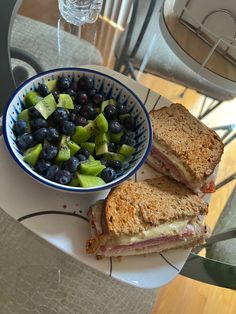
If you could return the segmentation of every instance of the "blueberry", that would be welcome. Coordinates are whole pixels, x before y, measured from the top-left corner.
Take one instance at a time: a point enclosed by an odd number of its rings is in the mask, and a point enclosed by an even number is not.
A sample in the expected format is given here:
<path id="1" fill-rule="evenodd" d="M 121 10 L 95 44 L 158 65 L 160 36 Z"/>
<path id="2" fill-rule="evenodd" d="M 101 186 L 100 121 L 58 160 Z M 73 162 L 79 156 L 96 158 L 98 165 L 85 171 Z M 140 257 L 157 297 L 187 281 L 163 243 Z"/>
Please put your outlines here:
<path id="1" fill-rule="evenodd" d="M 87 91 L 91 89 L 92 89 L 93 85 L 93 79 L 89 77 L 85 76 L 82 76 L 78 81 L 77 85 L 79 90 L 83 91 Z"/>
<path id="2" fill-rule="evenodd" d="M 30 107 L 28 110 L 29 116 L 31 119 L 42 118 L 43 118 L 40 112 L 34 107 Z"/>
<path id="3" fill-rule="evenodd" d="M 77 159 L 79 158 L 73 157 L 70 158 L 70 159 L 64 162 L 64 169 L 69 171 L 73 173 L 74 172 L 76 171 L 80 163 L 81 162 Z"/>
<path id="4" fill-rule="evenodd" d="M 103 158 L 100 158 L 100 161 L 102 165 L 107 166 L 107 159 Z"/>
<path id="5" fill-rule="evenodd" d="M 88 105 L 86 105 L 82 107 L 80 111 L 80 115 L 81 115 L 87 119 L 89 120 L 93 120 L 96 116 L 97 114 L 96 110 L 92 107 Z"/>
<path id="6" fill-rule="evenodd" d="M 106 167 L 101 173 L 101 178 L 107 183 L 113 181 L 116 177 L 117 175 L 114 169 L 110 167 Z"/>
<path id="7" fill-rule="evenodd" d="M 118 121 L 114 120 L 110 122 L 109 125 L 109 129 L 112 133 L 116 134 L 121 132 L 122 130 L 122 126 Z"/>
<path id="8" fill-rule="evenodd" d="M 74 92 L 76 91 L 71 88 L 68 89 L 64 92 L 69 95 L 70 95 L 71 99 L 72 97 L 73 102 L 76 100 L 77 94 L 78 93 Z"/>
<path id="9" fill-rule="evenodd" d="M 133 132 L 136 128 L 136 119 L 135 121 L 134 117 L 130 116 L 128 117 L 126 117 L 123 122 L 124 126 L 127 130 L 133 130 Z"/>
<path id="10" fill-rule="evenodd" d="M 41 128 L 47 128 L 47 121 L 43 118 L 37 118 L 32 120 L 31 121 L 31 127 L 32 131 L 35 131 Z"/>
<path id="11" fill-rule="evenodd" d="M 127 134 L 126 134 L 122 135 L 122 136 L 120 140 L 120 143 L 121 145 L 124 144 L 132 146 L 133 144 L 132 138 Z"/>
<path id="12" fill-rule="evenodd" d="M 88 122 L 86 118 L 81 116 L 77 116 L 74 122 L 76 126 L 84 126 L 88 124 Z"/>
<path id="13" fill-rule="evenodd" d="M 48 129 L 46 128 L 41 128 L 37 130 L 33 133 L 34 142 L 35 141 L 37 143 L 43 142 L 43 140 L 47 137 L 48 131 Z"/>
<path id="14" fill-rule="evenodd" d="M 111 120 L 115 118 L 117 114 L 117 111 L 115 106 L 111 104 L 109 105 L 107 105 L 104 110 L 104 114 L 107 119 L 107 120 Z"/>
<path id="15" fill-rule="evenodd" d="M 51 163 L 49 161 L 43 160 L 38 160 L 35 166 L 35 171 L 41 175 L 45 176 L 48 170 L 51 166 Z"/>
<path id="16" fill-rule="evenodd" d="M 87 157 L 79 153 L 76 153 L 75 156 L 79 161 L 80 162 L 86 161 L 87 159 Z"/>
<path id="17" fill-rule="evenodd" d="M 80 92 L 78 95 L 78 102 L 82 105 L 87 105 L 88 101 L 88 97 L 86 93 L 84 92 Z"/>
<path id="18" fill-rule="evenodd" d="M 50 144 L 44 146 L 40 155 L 40 158 L 48 161 L 51 160 L 53 160 L 56 156 L 58 152 L 58 148 L 57 147 Z"/>
<path id="19" fill-rule="evenodd" d="M 122 167 L 122 162 L 118 160 L 107 160 L 107 166 L 112 168 L 116 171 L 120 171 Z"/>
<path id="20" fill-rule="evenodd" d="M 79 114 L 80 110 L 82 107 L 80 104 L 75 104 L 74 107 L 74 109 L 71 109 L 70 112 L 71 113 Z"/>
<path id="21" fill-rule="evenodd" d="M 117 110 L 120 115 L 125 114 L 129 113 L 128 112 L 128 109 L 125 105 L 121 104 L 117 104 L 116 109 L 117 107 Z"/>
<path id="22" fill-rule="evenodd" d="M 57 87 L 60 92 L 61 92 L 65 91 L 69 89 L 72 83 L 70 79 L 66 77 L 60 77 L 57 81 Z"/>
<path id="23" fill-rule="evenodd" d="M 77 154 L 81 154 L 85 156 L 87 158 L 89 158 L 90 154 L 90 151 L 86 148 L 80 148 L 80 149 L 77 153 Z M 76 157 L 78 158 L 77 155 Z"/>
<path id="24" fill-rule="evenodd" d="M 48 168 L 47 169 L 45 176 L 48 180 L 54 181 L 56 173 L 60 170 L 59 166 L 55 165 L 53 165 Z"/>
<path id="25" fill-rule="evenodd" d="M 108 146 L 108 151 L 111 152 L 117 152 L 117 144 L 113 142 L 110 142 Z"/>
<path id="26" fill-rule="evenodd" d="M 104 99 L 102 94 L 97 93 L 93 96 L 92 100 L 95 106 L 100 106 L 102 103 Z"/>
<path id="27" fill-rule="evenodd" d="M 33 143 L 34 142 L 32 134 L 26 133 L 24 133 L 22 134 L 17 137 L 17 141 L 16 142 L 20 149 L 25 150 L 29 148 Z"/>
<path id="28" fill-rule="evenodd" d="M 52 94 L 53 95 L 56 102 L 58 103 L 60 93 L 57 91 L 53 91 Z"/>
<path id="29" fill-rule="evenodd" d="M 57 183 L 61 184 L 66 185 L 70 182 L 72 178 L 72 174 L 68 171 L 66 170 L 59 170 L 56 174 L 54 179 Z"/>
<path id="30" fill-rule="evenodd" d="M 58 129 L 52 128 L 48 128 L 47 137 L 48 142 L 52 144 L 56 144 L 55 145 L 59 143 L 60 139 L 60 135 L 58 131 L 56 130 Z"/>
<path id="31" fill-rule="evenodd" d="M 68 120 L 69 116 L 68 111 L 67 113 L 66 109 L 62 108 L 58 108 L 53 112 L 52 116 L 53 120 L 58 123 L 62 121 L 64 121 Z"/>
<path id="32" fill-rule="evenodd" d="M 66 135 L 71 136 L 74 134 L 75 130 L 75 124 L 73 122 L 69 121 L 63 121 L 60 123 L 60 127 L 59 128 L 61 133 Z"/>
<path id="33" fill-rule="evenodd" d="M 49 93 L 48 88 L 46 84 L 41 84 L 37 87 L 39 88 L 37 89 L 39 94 L 43 97 L 46 97 Z"/>
<path id="34" fill-rule="evenodd" d="M 18 135 L 22 135 L 20 134 L 26 133 L 27 129 L 27 122 L 24 120 L 19 120 L 15 122 L 14 125 L 13 129 L 15 134 Z"/>
<path id="35" fill-rule="evenodd" d="M 91 100 L 93 97 L 97 92 L 95 88 L 93 88 L 89 90 L 88 89 L 87 93 Z"/>

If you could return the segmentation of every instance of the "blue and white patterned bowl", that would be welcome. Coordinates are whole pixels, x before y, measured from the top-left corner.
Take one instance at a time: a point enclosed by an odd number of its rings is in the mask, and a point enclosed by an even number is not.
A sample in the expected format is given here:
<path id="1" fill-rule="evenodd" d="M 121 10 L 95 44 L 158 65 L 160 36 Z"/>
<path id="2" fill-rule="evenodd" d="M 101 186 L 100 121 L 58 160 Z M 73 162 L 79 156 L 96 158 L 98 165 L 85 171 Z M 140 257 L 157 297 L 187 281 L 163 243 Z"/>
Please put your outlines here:
<path id="1" fill-rule="evenodd" d="M 145 161 L 151 148 L 152 140 L 152 131 L 148 113 L 140 99 L 135 94 L 135 93 L 119 81 L 110 76 L 94 70 L 81 68 L 62 68 L 58 69 L 54 69 L 35 76 L 29 79 L 16 90 L 10 100 L 5 111 L 3 121 L 3 133 L 6 144 L 10 153 L 19 166 L 29 175 L 33 178 L 49 187 L 69 192 L 81 192 L 85 193 L 90 192 L 96 192 L 112 188 L 132 176 Z M 106 97 L 110 98 L 114 98 L 128 107 L 130 113 L 136 120 L 138 127 L 135 133 L 135 148 L 136 150 L 131 159 L 127 164 L 123 172 L 118 176 L 116 180 L 102 186 L 90 188 L 82 188 L 62 185 L 48 180 L 37 173 L 26 163 L 22 159 L 22 154 L 16 144 L 16 138 L 12 130 L 14 123 L 17 119 L 18 114 L 25 108 L 23 99 L 27 92 L 37 89 L 38 85 L 43 82 L 52 80 L 62 76 L 73 78 L 76 80 L 85 75 L 93 78 L 95 88 Z"/>

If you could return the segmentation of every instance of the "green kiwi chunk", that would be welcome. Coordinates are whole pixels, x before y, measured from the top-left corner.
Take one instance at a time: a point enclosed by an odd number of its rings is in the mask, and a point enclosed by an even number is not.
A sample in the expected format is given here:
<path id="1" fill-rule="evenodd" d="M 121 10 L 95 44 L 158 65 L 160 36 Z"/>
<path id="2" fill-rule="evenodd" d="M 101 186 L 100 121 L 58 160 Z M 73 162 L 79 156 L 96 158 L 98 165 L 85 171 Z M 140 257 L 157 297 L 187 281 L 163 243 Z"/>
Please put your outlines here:
<path id="1" fill-rule="evenodd" d="M 33 107 L 34 106 L 40 102 L 43 98 L 38 92 L 34 91 L 31 91 L 27 93 L 24 99 L 25 100 L 25 104 L 27 108 Z"/>
<path id="2" fill-rule="evenodd" d="M 61 94 L 60 93 L 58 102 L 57 107 L 62 107 L 66 109 L 74 109 L 74 104 L 72 99 L 70 95 L 68 94 Z"/>
<path id="3" fill-rule="evenodd" d="M 51 94 L 50 94 L 45 97 L 38 103 L 35 106 L 36 109 L 40 112 L 42 116 L 46 119 L 55 111 L 57 105 L 53 95 Z"/>
<path id="4" fill-rule="evenodd" d="M 125 160 L 125 156 L 118 153 L 109 152 L 105 154 L 104 157 L 105 159 L 112 160 L 118 160 L 122 162 L 126 161 Z"/>
<path id="5" fill-rule="evenodd" d="M 70 148 L 65 144 L 63 144 L 59 149 L 58 153 L 55 159 L 55 163 L 60 165 L 62 163 L 70 158 L 71 156 Z"/>
<path id="6" fill-rule="evenodd" d="M 94 122 L 95 122 L 97 128 L 102 132 L 107 132 L 108 130 L 108 122 L 105 117 L 103 113 L 101 113 L 96 117 Z"/>
<path id="7" fill-rule="evenodd" d="M 39 158 L 40 154 L 42 150 L 42 144 L 40 143 L 35 146 L 28 149 L 24 152 L 24 155 L 23 160 L 31 166 L 34 167 Z"/>
<path id="8" fill-rule="evenodd" d="M 28 109 L 24 109 L 24 110 L 20 112 L 18 116 L 18 120 L 22 120 L 29 121 L 29 110 Z"/>
<path id="9" fill-rule="evenodd" d="M 129 145 L 123 144 L 120 148 L 118 152 L 120 154 L 125 155 L 123 156 L 128 156 L 132 155 L 135 151 L 135 148 L 134 147 Z"/>
<path id="10" fill-rule="evenodd" d="M 75 130 L 75 132 L 73 136 L 72 135 L 72 140 L 76 142 L 78 144 L 80 144 L 87 141 L 90 138 L 92 134 L 90 129 L 80 126 L 77 126 Z"/>
<path id="11" fill-rule="evenodd" d="M 76 187 L 80 185 L 79 179 L 78 179 L 77 175 L 73 177 L 69 184 L 69 186 L 75 186 Z"/>
<path id="12" fill-rule="evenodd" d="M 81 187 L 88 188 L 92 187 L 101 186 L 106 184 L 100 177 L 89 175 L 80 174 L 79 176 L 78 174 L 78 179 Z"/>
<path id="13" fill-rule="evenodd" d="M 81 163 L 80 168 L 80 173 L 83 174 L 96 176 L 100 174 L 105 167 L 105 166 L 100 163 L 101 162 L 94 160 L 96 161 L 88 161 L 84 163 Z"/>
<path id="14" fill-rule="evenodd" d="M 69 140 L 68 139 L 67 144 L 70 150 L 71 156 L 73 156 L 79 151 L 80 147 L 78 144 L 71 140 Z"/>
<path id="15" fill-rule="evenodd" d="M 98 145 L 95 145 L 95 151 L 97 156 L 102 155 L 106 153 L 108 153 L 108 143 L 106 142 L 104 142 Z"/>
<path id="16" fill-rule="evenodd" d="M 95 143 L 93 142 L 83 142 L 85 143 L 81 143 L 81 147 L 83 148 L 87 148 L 89 150 L 90 154 L 93 154 L 94 152 L 95 147 Z"/>
<path id="17" fill-rule="evenodd" d="M 52 92 L 57 90 L 57 80 L 52 80 L 45 83 L 45 84 L 48 88 L 48 93 L 52 93 Z"/>
<path id="18" fill-rule="evenodd" d="M 123 136 L 124 132 L 123 131 L 119 133 L 116 133 L 118 134 L 112 133 L 110 131 L 110 138 L 111 142 L 120 143 L 121 137 Z"/>

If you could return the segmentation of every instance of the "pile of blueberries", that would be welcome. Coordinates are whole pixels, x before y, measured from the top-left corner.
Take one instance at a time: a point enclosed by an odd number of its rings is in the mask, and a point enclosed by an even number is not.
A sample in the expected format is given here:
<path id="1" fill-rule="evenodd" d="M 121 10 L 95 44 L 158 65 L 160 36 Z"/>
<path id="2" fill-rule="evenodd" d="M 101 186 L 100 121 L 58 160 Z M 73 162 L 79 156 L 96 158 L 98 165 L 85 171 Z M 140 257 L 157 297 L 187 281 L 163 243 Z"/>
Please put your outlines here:
<path id="1" fill-rule="evenodd" d="M 84 126 L 88 124 L 88 120 L 94 120 L 98 114 L 97 108 L 101 108 L 101 104 L 105 100 L 103 95 L 97 92 L 93 85 L 93 79 L 84 75 L 76 82 L 67 77 L 60 77 L 57 81 L 57 91 L 52 92 L 56 102 L 58 102 L 60 93 L 69 94 L 73 101 L 74 105 L 74 109 L 65 109 L 59 106 L 48 119 L 44 119 L 38 110 L 34 107 L 29 107 L 30 131 L 29 133 L 26 120 L 17 120 L 14 125 L 14 132 L 17 138 L 16 143 L 22 152 L 39 143 L 47 143 L 43 148 L 39 159 L 35 165 L 34 170 L 41 175 L 48 179 L 61 184 L 69 184 L 80 163 L 88 159 L 90 153 L 88 149 L 82 148 L 72 157 L 60 166 L 54 164 L 54 160 L 58 152 L 58 147 L 62 135 L 71 136 L 74 134 L 76 126 Z M 109 131 L 115 134 L 125 131 L 120 140 L 119 145 L 125 144 L 129 145 L 133 145 L 133 140 L 128 131 L 135 131 L 136 125 L 135 119 L 129 114 L 121 123 L 119 116 L 128 113 L 125 105 L 119 103 L 115 105 L 110 104 L 105 107 L 104 114 L 109 124 Z M 122 163 L 118 160 L 105 160 L 98 156 L 92 156 L 96 159 L 100 159 L 106 167 L 102 172 L 101 177 L 106 183 L 114 180 L 122 167 Z M 49 93 L 47 85 L 41 83 L 36 91 L 43 97 L 47 96 Z M 110 141 L 108 149 L 111 152 L 117 152 L 118 144 Z"/>

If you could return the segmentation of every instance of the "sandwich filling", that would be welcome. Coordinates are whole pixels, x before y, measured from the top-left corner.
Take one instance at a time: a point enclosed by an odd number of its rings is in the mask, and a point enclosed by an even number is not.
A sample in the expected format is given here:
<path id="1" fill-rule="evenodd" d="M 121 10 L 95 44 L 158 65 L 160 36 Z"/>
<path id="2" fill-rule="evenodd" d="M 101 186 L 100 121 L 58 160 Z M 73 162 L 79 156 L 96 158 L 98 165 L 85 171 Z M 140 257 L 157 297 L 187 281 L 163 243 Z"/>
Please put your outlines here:
<path id="1" fill-rule="evenodd" d="M 206 178 L 205 180 L 201 181 L 196 181 L 187 170 L 181 160 L 172 153 L 168 151 L 166 147 L 154 141 L 151 153 L 148 158 L 149 164 L 156 169 L 156 170 L 173 178 L 177 181 L 183 183 L 192 190 L 196 193 L 201 193 L 201 192 L 205 193 L 214 192 L 214 173 Z"/>
<path id="2" fill-rule="evenodd" d="M 87 241 L 87 253 L 95 253 L 101 256 L 112 256 L 140 254 L 161 251 L 173 248 L 188 246 L 191 243 L 197 239 L 204 239 L 206 231 L 205 227 L 200 218 L 195 219 L 191 221 L 187 219 L 162 224 L 135 234 L 129 235 L 112 235 L 105 232 L 102 227 L 102 220 L 103 202 L 98 202 L 90 209 L 89 216 L 92 229 L 92 235 L 94 239 Z"/>

